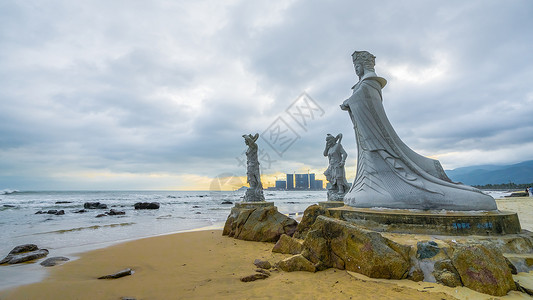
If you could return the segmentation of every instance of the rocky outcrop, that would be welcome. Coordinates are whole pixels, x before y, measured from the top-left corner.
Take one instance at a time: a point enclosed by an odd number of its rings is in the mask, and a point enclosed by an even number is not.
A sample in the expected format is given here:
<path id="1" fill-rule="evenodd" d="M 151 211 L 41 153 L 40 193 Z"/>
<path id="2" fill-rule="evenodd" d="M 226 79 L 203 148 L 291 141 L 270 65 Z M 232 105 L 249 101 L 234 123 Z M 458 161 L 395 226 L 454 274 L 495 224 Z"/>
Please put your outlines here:
<path id="1" fill-rule="evenodd" d="M 9 253 L 5 258 L 0 261 L 0 265 L 5 264 L 16 264 L 34 260 L 47 256 L 49 252 L 47 249 L 40 249 L 34 244 L 27 244 L 21 245 L 16 247 L 12 250 Z"/>
<path id="2" fill-rule="evenodd" d="M 137 210 L 142 209 L 158 209 L 160 208 L 160 204 L 157 202 L 139 202 L 134 204 L 134 208 Z"/>
<path id="3" fill-rule="evenodd" d="M 321 215 L 325 215 L 327 210 L 323 208 L 316 204 L 308 207 L 304 212 L 302 219 L 298 225 L 295 233 L 293 237 L 300 239 L 304 239 L 307 233 L 311 227 L 315 222 L 317 217 Z"/>
<path id="4" fill-rule="evenodd" d="M 99 202 L 87 202 L 85 203 L 84 204 L 84 208 L 87 209 L 107 209 L 107 205 Z"/>
<path id="5" fill-rule="evenodd" d="M 495 247 L 491 245 L 479 244 L 471 244 L 467 245 L 456 245 L 451 261 L 458 273 L 464 286 L 479 292 L 497 296 L 503 296 L 512 290 L 516 290 L 516 286 L 512 277 L 511 270 L 501 252 Z"/>
<path id="6" fill-rule="evenodd" d="M 115 279 L 131 275 L 133 274 L 133 270 L 129 268 L 122 270 L 115 273 L 114 274 L 106 275 L 97 278 L 100 279 Z"/>
<path id="7" fill-rule="evenodd" d="M 277 267 L 282 270 L 287 272 L 300 271 L 314 272 L 317 270 L 316 269 L 315 265 L 303 256 L 300 254 L 296 254 L 298 255 L 295 255 L 278 262 Z"/>
<path id="8" fill-rule="evenodd" d="M 70 260 L 69 258 L 65 257 L 51 257 L 41 262 L 40 265 L 46 267 L 50 267 L 55 266 L 62 263 Z"/>
<path id="9" fill-rule="evenodd" d="M 411 267 L 409 255 L 409 247 L 401 245 L 383 237 L 379 233 L 361 228 L 347 222 L 323 216 L 318 216 L 315 223 L 310 229 L 304 241 L 302 255 L 314 264 L 319 270 L 331 267 L 357 272 L 372 278 L 401 279 L 407 278 Z"/>
<path id="10" fill-rule="evenodd" d="M 293 235 L 296 229 L 297 225 L 296 221 L 278 212 L 276 207 L 272 206 L 268 207 L 248 208 L 232 208 L 224 227 L 223 234 L 237 239 L 253 241 L 270 242 L 277 242 L 282 234 Z"/>
<path id="11" fill-rule="evenodd" d="M 277 242 L 272 250 L 272 252 L 280 253 L 285 254 L 293 254 L 293 255 L 302 253 L 303 247 L 303 240 L 296 239 L 289 236 L 285 234 L 283 234 Z"/>

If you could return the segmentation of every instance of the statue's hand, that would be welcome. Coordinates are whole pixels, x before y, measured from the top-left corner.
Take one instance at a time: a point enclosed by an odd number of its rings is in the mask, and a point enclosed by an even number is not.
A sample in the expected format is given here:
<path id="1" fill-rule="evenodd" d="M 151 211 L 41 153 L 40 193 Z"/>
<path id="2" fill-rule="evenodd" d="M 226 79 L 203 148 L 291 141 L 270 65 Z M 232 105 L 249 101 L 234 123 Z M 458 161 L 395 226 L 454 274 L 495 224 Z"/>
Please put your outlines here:
<path id="1" fill-rule="evenodd" d="M 349 106 L 346 104 L 344 103 L 340 105 L 340 108 L 343 110 L 349 110 Z"/>
<path id="2" fill-rule="evenodd" d="M 344 100 L 342 104 L 340 106 L 341 109 L 344 110 L 350 110 L 348 103 L 349 99 L 345 99 L 347 100 Z"/>
<path id="3" fill-rule="evenodd" d="M 345 166 L 345 162 L 343 161 L 342 160 L 339 164 L 339 168 L 340 166 L 341 168 Z"/>

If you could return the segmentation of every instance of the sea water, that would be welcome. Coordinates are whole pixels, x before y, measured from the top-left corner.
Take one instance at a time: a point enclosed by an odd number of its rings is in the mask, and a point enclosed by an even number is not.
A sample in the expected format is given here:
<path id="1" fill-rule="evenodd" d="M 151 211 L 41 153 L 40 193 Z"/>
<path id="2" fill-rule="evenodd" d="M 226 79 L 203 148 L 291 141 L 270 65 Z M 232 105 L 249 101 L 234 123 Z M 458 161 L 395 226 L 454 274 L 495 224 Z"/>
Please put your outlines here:
<path id="1" fill-rule="evenodd" d="M 104 247 L 120 242 L 146 237 L 203 228 L 221 229 L 235 202 L 242 201 L 243 191 L 228 192 L 220 191 L 197 191 L 193 192 L 175 191 L 95 191 L 51 192 L 17 192 L 0 195 L 0 260 L 17 245 L 31 243 L 50 251 L 48 257 L 63 256 L 75 259 L 77 253 Z M 265 191 L 266 201 L 272 201 L 279 211 L 292 217 L 301 213 L 310 205 L 326 200 L 326 191 Z M 24 264 L 9 266 L 0 266 L 0 289 L 24 283 L 39 281 L 45 276 L 44 268 L 37 264 Z M 154 210 L 134 210 L 134 204 L 138 202 L 158 202 L 161 208 Z M 86 202 L 99 202 L 107 205 L 107 209 L 91 209 L 84 213 L 74 213 L 83 209 Z M 111 210 L 124 211 L 126 215 L 95 217 Z M 65 215 L 36 214 L 37 211 L 64 210 Z M 227 200 L 233 204 L 221 204 Z"/>

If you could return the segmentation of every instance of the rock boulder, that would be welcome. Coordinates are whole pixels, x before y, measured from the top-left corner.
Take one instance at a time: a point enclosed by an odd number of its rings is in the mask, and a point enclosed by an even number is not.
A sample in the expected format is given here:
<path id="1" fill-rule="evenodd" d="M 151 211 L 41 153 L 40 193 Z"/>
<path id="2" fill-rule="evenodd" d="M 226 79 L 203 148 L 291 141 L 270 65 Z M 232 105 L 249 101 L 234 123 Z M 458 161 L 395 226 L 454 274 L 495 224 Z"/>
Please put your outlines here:
<path id="1" fill-rule="evenodd" d="M 259 268 L 262 269 L 270 269 L 272 267 L 269 261 L 265 260 L 257 259 L 255 260 L 254 261 L 254 265 Z"/>
<path id="2" fill-rule="evenodd" d="M 0 261 L 0 265 L 3 264 L 16 264 L 33 260 L 41 258 L 47 256 L 49 252 L 47 249 L 39 249 L 36 245 L 32 244 L 28 244 L 22 245 L 16 247 L 12 250 L 9 253 L 5 258 Z"/>
<path id="3" fill-rule="evenodd" d="M 65 257 L 51 257 L 41 262 L 40 265 L 46 267 L 50 267 L 55 266 L 62 263 L 70 260 L 69 258 Z"/>
<path id="4" fill-rule="evenodd" d="M 272 250 L 272 252 L 287 254 L 293 254 L 293 255 L 301 253 L 303 248 L 303 241 L 298 239 L 293 238 L 285 234 L 283 234 L 277 242 Z"/>
<path id="5" fill-rule="evenodd" d="M 105 275 L 97 278 L 100 279 L 117 279 L 123 277 L 128 276 L 133 274 L 133 270 L 129 268 L 122 270 L 117 272 L 113 274 Z"/>
<path id="6" fill-rule="evenodd" d="M 237 239 L 253 241 L 270 242 L 277 242 L 282 234 L 293 235 L 296 229 L 297 225 L 296 221 L 278 212 L 276 207 L 272 206 L 268 207 L 248 208 L 241 208 L 233 207 L 224 227 L 223 234 Z"/>
<path id="7" fill-rule="evenodd" d="M 435 262 L 433 274 L 437 282 L 446 286 L 453 287 L 462 286 L 461 278 L 457 270 L 449 259 L 439 261 Z"/>
<path id="8" fill-rule="evenodd" d="M 479 244 L 471 244 L 467 245 L 456 245 L 451 261 L 456 269 L 464 286 L 479 292 L 496 296 L 503 296 L 512 290 L 516 290 L 516 286 L 512 277 L 511 270 L 502 254 L 498 249 L 491 245 Z"/>
<path id="9" fill-rule="evenodd" d="M 298 225 L 296 231 L 294 235 L 295 238 L 304 239 L 307 233 L 316 220 L 318 216 L 326 214 L 326 210 L 318 205 L 315 204 L 308 207 L 304 212 L 302 219 Z"/>
<path id="10" fill-rule="evenodd" d="M 134 208 L 138 210 L 139 209 L 158 209 L 160 208 L 160 204 L 157 202 L 137 202 L 139 203 L 135 203 Z"/>
<path id="11" fill-rule="evenodd" d="M 87 209 L 107 209 L 107 205 L 99 202 L 87 202 L 85 203 L 84 204 L 84 208 Z"/>
<path id="12" fill-rule="evenodd" d="M 278 262 L 277 266 L 282 270 L 287 272 L 300 271 L 314 272 L 317 270 L 316 269 L 313 263 L 300 254 L 296 254 L 298 255 L 295 255 Z"/>
<path id="13" fill-rule="evenodd" d="M 304 241 L 302 255 L 321 269 L 332 267 L 357 272 L 372 278 L 401 279 L 407 278 L 411 265 L 408 246 L 398 244 L 382 236 L 376 232 L 367 230 L 344 221 L 323 216 L 318 216 L 314 224 L 310 229 Z"/>

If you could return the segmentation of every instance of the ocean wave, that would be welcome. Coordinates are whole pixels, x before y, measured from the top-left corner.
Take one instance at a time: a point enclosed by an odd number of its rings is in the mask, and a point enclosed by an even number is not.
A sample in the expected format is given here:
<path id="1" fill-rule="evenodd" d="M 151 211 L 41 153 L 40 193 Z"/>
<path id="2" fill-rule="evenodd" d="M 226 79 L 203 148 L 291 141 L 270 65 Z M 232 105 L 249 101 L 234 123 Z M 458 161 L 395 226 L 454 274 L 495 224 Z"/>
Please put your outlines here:
<path id="1" fill-rule="evenodd" d="M 103 228 L 112 228 L 117 227 L 128 226 L 136 224 L 137 223 L 131 222 L 127 223 L 121 223 L 102 225 L 96 225 L 84 227 L 71 228 L 71 229 L 58 230 L 46 232 L 36 233 L 32 235 L 40 235 L 44 234 L 57 233 L 61 234 L 70 232 L 74 232 L 79 231 L 92 229 L 93 230 Z"/>
<path id="2" fill-rule="evenodd" d="M 5 190 L 0 191 L 0 195 L 4 195 L 13 194 L 19 192 L 18 190 L 7 189 L 3 189 Z"/>

